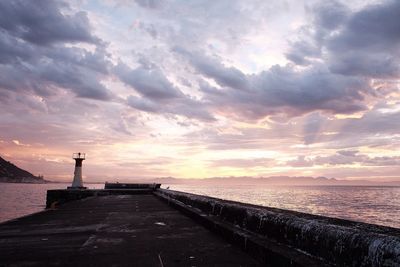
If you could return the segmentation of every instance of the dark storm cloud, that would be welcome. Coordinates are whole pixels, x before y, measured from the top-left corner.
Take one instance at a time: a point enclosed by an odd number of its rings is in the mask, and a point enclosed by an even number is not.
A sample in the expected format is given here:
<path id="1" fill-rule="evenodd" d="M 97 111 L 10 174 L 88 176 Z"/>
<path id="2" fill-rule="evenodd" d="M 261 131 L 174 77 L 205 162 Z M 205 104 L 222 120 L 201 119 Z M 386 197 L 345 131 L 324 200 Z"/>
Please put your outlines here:
<path id="1" fill-rule="evenodd" d="M 400 2 L 395 0 L 387 1 L 380 4 L 369 6 L 362 10 L 352 15 L 339 34 L 330 40 L 328 47 L 334 51 L 339 51 L 343 52 L 351 50 L 364 49 L 374 52 L 382 51 L 384 49 L 388 49 L 393 52 L 397 50 L 399 46 L 400 36 L 400 24 L 399 20 L 400 14 Z"/>
<path id="2" fill-rule="evenodd" d="M 288 67 L 283 68 L 278 66 L 274 66 L 269 70 L 263 72 L 256 76 L 252 77 L 254 90 L 257 94 L 256 100 L 260 105 L 264 105 L 267 110 L 271 108 L 274 113 L 279 113 L 279 108 L 286 108 L 288 113 L 300 114 L 314 110 L 322 110 L 334 113 L 350 113 L 361 110 L 365 108 L 362 102 L 365 94 L 371 94 L 369 86 L 365 80 L 351 77 L 344 77 L 340 75 L 331 74 L 321 66 L 301 72 L 296 71 Z"/>
<path id="3" fill-rule="evenodd" d="M 358 75 L 381 78 L 386 78 L 395 77 L 399 75 L 400 68 L 399 66 L 400 60 L 384 52 L 371 53 L 363 51 L 348 51 L 336 58 L 331 60 L 330 64 L 330 68 L 333 72 L 338 73 L 345 75 Z"/>
<path id="4" fill-rule="evenodd" d="M 400 59 L 400 23 L 398 18 L 400 17 L 400 1 L 388 1 L 383 4 L 370 6 L 354 14 L 343 27 L 339 34 L 326 40 L 326 46 L 330 52 L 330 62 L 332 71 L 346 75 L 360 75 L 378 78 L 398 77 L 400 69 L 399 67 Z"/>
<path id="5" fill-rule="evenodd" d="M 331 72 L 349 76 L 362 76 L 370 78 L 389 78 L 398 77 L 400 70 L 400 24 L 399 20 L 400 14 L 400 2 L 391 0 L 377 4 L 367 6 L 360 10 L 352 13 L 347 7 L 335 1 L 321 3 L 311 10 L 313 17 L 312 24 L 303 27 L 299 37 L 299 41 L 293 42 L 290 49 L 286 55 L 289 60 L 299 65 L 309 65 L 316 59 L 325 61 Z"/>
<path id="6" fill-rule="evenodd" d="M 29 60 L 35 57 L 35 52 L 32 46 L 27 44 L 23 41 L 16 38 L 3 31 L 0 31 L 0 64 L 8 64 L 17 63 L 22 60 Z"/>
<path id="7" fill-rule="evenodd" d="M 286 53 L 286 57 L 290 60 L 298 65 L 307 65 L 311 64 L 311 63 L 310 59 L 318 57 L 322 54 L 319 47 L 311 42 L 306 40 L 301 40 L 303 41 L 299 41 L 292 43 L 290 51 Z"/>
<path id="8" fill-rule="evenodd" d="M 141 65 L 134 70 L 123 63 L 119 63 L 113 70 L 114 73 L 120 80 L 140 94 L 140 98 L 131 94 L 126 101 L 129 106 L 142 111 L 159 114 L 169 114 L 180 115 L 191 118 L 207 121 L 213 121 L 214 119 L 212 115 L 208 112 L 204 103 L 184 94 L 168 80 L 161 69 L 155 65 L 150 63 L 144 59 L 140 60 Z"/>
<path id="9" fill-rule="evenodd" d="M 246 75 L 237 69 L 226 67 L 215 58 L 208 57 L 197 53 L 190 53 L 185 51 L 182 55 L 190 61 L 194 68 L 204 76 L 215 80 L 223 89 L 215 90 L 206 86 L 202 91 L 205 95 L 205 99 L 212 104 L 216 109 L 224 112 L 233 113 L 241 117 L 249 119 L 260 119 L 269 115 L 283 113 L 289 116 L 298 116 L 311 111 L 318 110 L 334 113 L 351 113 L 363 110 L 367 107 L 363 103 L 365 96 L 374 94 L 367 81 L 361 78 L 346 76 L 329 72 L 323 64 L 300 72 L 290 67 L 273 66 L 269 69 L 258 74 Z"/>
<path id="10" fill-rule="evenodd" d="M 63 14 L 62 9 L 68 9 L 68 5 L 61 2 L 40 0 L 41 1 L 1 1 L 0 6 L 0 70 L 2 74 L 0 81 L 0 89 L 16 92 L 25 92 L 45 97 L 58 94 L 60 88 L 69 90 L 79 97 L 100 100 L 109 100 L 113 98 L 112 94 L 100 81 L 107 74 L 110 63 L 101 41 L 91 34 L 89 22 L 85 13 L 80 12 L 69 15 Z M 83 42 L 95 45 L 96 49 L 91 52 L 85 49 L 76 47 L 67 47 L 66 43 L 78 43 Z"/>
<path id="11" fill-rule="evenodd" d="M 290 48 L 286 55 L 287 58 L 298 65 L 308 65 L 312 63 L 312 60 L 320 58 L 322 55 L 322 48 L 324 39 L 342 25 L 347 19 L 350 12 L 346 6 L 336 1 L 323 1 L 325 2 L 319 3 L 310 10 L 313 13 L 312 26 L 306 25 L 299 29 L 299 36 L 297 36 L 297 40 L 291 42 Z"/>
<path id="12" fill-rule="evenodd" d="M 197 53 L 192 53 L 181 47 L 175 47 L 174 51 L 182 55 L 188 59 L 190 63 L 195 67 L 197 71 L 206 76 L 211 77 L 221 86 L 225 86 L 233 88 L 244 89 L 248 87 L 246 76 L 239 70 L 233 67 L 227 67 L 222 64 L 218 59 L 211 58 L 206 56 L 199 52 Z"/>
<path id="13" fill-rule="evenodd" d="M 114 69 L 115 74 L 126 84 L 134 88 L 138 93 L 147 98 L 155 100 L 160 99 L 165 99 L 178 98 L 183 96 L 179 89 L 175 88 L 171 82 L 166 78 L 161 70 L 155 66 L 141 66 L 135 69 L 132 69 L 120 62 Z"/>
<path id="14" fill-rule="evenodd" d="M 69 89 L 75 93 L 78 97 L 94 99 L 99 100 L 111 100 L 112 95 L 105 86 L 102 85 L 98 80 L 99 78 L 97 73 L 88 70 L 79 66 L 69 66 L 67 65 L 54 63 L 49 66 L 43 66 L 43 68 L 39 74 L 41 79 L 47 81 L 50 86 L 53 85 L 58 86 Z"/>
<path id="15" fill-rule="evenodd" d="M 329 30 L 333 30 L 339 27 L 343 22 L 347 20 L 350 10 L 344 5 L 337 1 L 324 1 L 318 4 L 312 9 L 315 14 L 314 19 L 314 23 L 319 25 L 322 29 Z"/>
<path id="16" fill-rule="evenodd" d="M 0 69 L 3 76 L 0 80 L 0 88 L 13 91 L 20 92 L 25 91 L 34 93 L 44 97 L 57 94 L 59 88 L 67 89 L 75 93 L 75 96 L 100 100 L 110 100 L 112 96 L 111 92 L 99 82 L 108 63 L 104 59 L 104 55 L 100 52 L 96 51 L 92 53 L 75 48 L 68 48 L 60 47 L 42 50 L 42 54 L 36 54 L 27 60 L 17 62 L 10 64 L 0 64 Z M 97 66 L 96 61 L 100 63 Z"/>
<path id="17" fill-rule="evenodd" d="M 17 37 L 28 42 L 40 45 L 47 45 L 59 42 L 79 42 L 98 43 L 100 40 L 91 34 L 89 26 L 89 21 L 85 12 L 80 12 L 70 15 L 64 15 L 60 9 L 67 6 L 60 1 L 42 0 L 29 1 L 17 0 L 12 1 L 0 1 L 0 28 L 4 31 L 8 32 Z"/>

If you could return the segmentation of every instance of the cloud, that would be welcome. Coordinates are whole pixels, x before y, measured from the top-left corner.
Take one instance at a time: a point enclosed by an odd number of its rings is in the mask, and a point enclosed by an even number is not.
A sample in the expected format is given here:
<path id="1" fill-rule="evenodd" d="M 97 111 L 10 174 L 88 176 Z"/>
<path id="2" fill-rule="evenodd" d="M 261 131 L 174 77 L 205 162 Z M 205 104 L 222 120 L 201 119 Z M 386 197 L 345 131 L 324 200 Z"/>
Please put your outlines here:
<path id="1" fill-rule="evenodd" d="M 0 88 L 5 90 L 26 91 L 33 92 L 41 96 L 46 97 L 57 93 L 60 88 L 69 90 L 79 97 L 88 98 L 99 100 L 109 100 L 113 97 L 111 92 L 103 85 L 98 81 L 105 75 L 98 70 L 89 68 L 88 65 L 92 64 L 93 57 L 98 57 L 103 66 L 107 66 L 107 61 L 102 61 L 103 55 L 96 50 L 92 53 L 76 48 L 52 48 L 50 52 L 47 50 L 31 59 L 12 64 L 1 64 L 0 69 L 4 76 L 0 81 Z M 64 56 L 67 54 L 72 56 L 69 58 Z"/>
<path id="2" fill-rule="evenodd" d="M 38 45 L 45 46 L 55 43 L 75 42 L 100 43 L 99 39 L 91 34 L 89 25 L 89 21 L 85 12 L 79 12 L 70 15 L 62 14 L 61 9 L 66 7 L 66 4 L 58 1 L 44 0 L 39 0 L 34 2 L 19 0 L 13 0 L 11 1 L 2 1 L 0 4 L 0 28 L 16 37 L 28 42 Z"/>
<path id="3" fill-rule="evenodd" d="M 115 74 L 126 84 L 134 88 L 138 93 L 147 98 L 154 100 L 158 100 L 176 98 L 183 97 L 183 94 L 176 88 L 172 84 L 164 75 L 160 69 L 155 66 L 147 67 L 142 65 L 134 69 L 129 68 L 128 66 L 123 63 L 119 63 L 114 70 Z"/>
<path id="4" fill-rule="evenodd" d="M 190 119 L 196 119 L 201 121 L 210 122 L 215 121 L 215 118 L 209 113 L 205 107 L 204 103 L 202 103 L 189 97 L 184 97 L 172 100 L 154 101 L 150 99 L 143 97 L 137 97 L 132 95 L 127 97 L 127 104 L 132 107 L 136 109 L 152 113 L 164 115 L 168 115 L 170 114 L 184 116 Z"/>
<path id="5" fill-rule="evenodd" d="M 303 125 L 303 128 L 304 144 L 308 145 L 314 143 L 314 142 L 318 136 L 319 133 L 324 119 L 319 113 L 310 113 L 312 114 L 308 115 L 306 120 Z"/>
<path id="6" fill-rule="evenodd" d="M 276 114 L 285 114 L 289 117 L 302 115 L 317 110 L 335 114 L 340 113 L 352 113 L 366 109 L 364 102 L 365 96 L 374 94 L 366 79 L 331 73 L 323 64 L 303 71 L 298 71 L 289 66 L 284 67 L 276 66 L 257 74 L 246 75 L 236 69 L 223 66 L 217 59 L 186 52 L 183 54 L 195 68 L 204 76 L 214 80 L 223 88 L 210 94 L 210 90 L 202 90 L 205 94 L 204 99 L 213 104 L 216 109 L 225 113 L 232 113 L 241 118 L 255 120 Z"/>
<path id="7" fill-rule="evenodd" d="M 312 63 L 312 59 L 319 58 L 321 55 L 321 49 L 315 44 L 307 40 L 300 40 L 302 41 L 297 41 L 292 43 L 291 45 L 291 49 L 286 54 L 286 58 L 298 65 L 305 65 L 303 66 L 309 65 Z"/>
<path id="8" fill-rule="evenodd" d="M 0 64 L 6 64 L 17 63 L 22 60 L 29 60 L 35 57 L 36 51 L 34 51 L 34 46 L 28 45 L 23 41 L 10 35 L 3 31 L 1 31 L 0 36 Z"/>
<path id="9" fill-rule="evenodd" d="M 12 140 L 13 143 L 18 146 L 28 146 L 28 147 L 32 145 L 26 144 L 25 144 L 21 142 L 18 140 Z"/>
<path id="10" fill-rule="evenodd" d="M 323 1 L 316 4 L 312 9 L 313 15 L 314 13 L 313 23 L 320 26 L 322 31 L 322 29 L 327 31 L 331 31 L 336 29 L 348 19 L 350 12 L 349 8 L 343 4 L 337 1 Z"/>
<path id="11" fill-rule="evenodd" d="M 0 70 L 3 76 L 0 80 L 0 89 L 31 93 L 46 97 L 57 94 L 60 89 L 68 90 L 79 97 L 100 100 L 111 100 L 114 96 L 100 81 L 107 75 L 109 66 L 108 56 L 99 39 L 91 34 L 89 22 L 85 13 L 80 12 L 69 15 L 64 15 L 64 11 L 69 5 L 58 2 L 41 0 L 34 3 L 25 1 L 8 1 L 0 3 Z M 92 52 L 83 48 L 66 46 L 67 43 L 78 43 L 83 42 L 97 46 Z"/>
<path id="12" fill-rule="evenodd" d="M 382 156 L 372 157 L 368 155 L 359 153 L 359 151 L 355 150 L 343 150 L 339 151 L 332 155 L 311 157 L 307 156 L 298 156 L 296 160 L 286 162 L 287 165 L 294 167 L 310 167 L 318 165 L 327 165 L 331 166 L 344 165 L 352 165 L 357 164 L 363 166 L 400 166 L 400 156 Z"/>
<path id="13" fill-rule="evenodd" d="M 206 146 L 208 150 L 228 150 L 232 151 L 237 150 L 260 150 L 265 151 L 278 149 L 282 146 L 289 147 L 292 145 L 296 144 L 297 132 L 286 124 L 280 125 L 271 123 L 271 129 L 267 129 L 263 127 L 253 127 L 251 128 L 235 126 L 235 123 L 229 121 L 228 125 L 216 126 L 217 127 L 204 128 L 187 133 L 184 137 L 190 145 Z"/>
<path id="14" fill-rule="evenodd" d="M 143 7 L 146 8 L 154 9 L 158 8 L 162 5 L 162 1 L 158 0 L 135 0 L 135 1 L 138 5 Z"/>
<path id="15" fill-rule="evenodd" d="M 241 89 L 246 89 L 248 85 L 246 76 L 239 70 L 233 67 L 227 67 L 222 64 L 218 59 L 205 56 L 203 53 L 192 53 L 181 47 L 175 47 L 174 51 L 182 55 L 189 60 L 190 64 L 192 64 L 199 73 L 208 77 L 212 77 L 220 86 Z"/>
<path id="16" fill-rule="evenodd" d="M 328 46 L 332 51 L 349 52 L 363 49 L 364 51 L 368 50 L 370 52 L 378 52 L 385 49 L 388 52 L 393 52 L 398 53 L 398 43 L 400 40 L 400 34 L 398 18 L 400 14 L 400 3 L 394 0 L 390 0 L 379 4 L 367 6 L 367 7 L 357 12 L 353 13 L 343 26 L 343 29 L 329 40 Z"/>
<path id="17" fill-rule="evenodd" d="M 270 167 L 274 166 L 275 160 L 270 158 L 264 158 L 244 159 L 239 158 L 237 159 L 226 159 L 214 160 L 210 161 L 210 166 L 219 168 L 222 167 L 243 168 L 247 168 L 266 167 Z"/>
<path id="18" fill-rule="evenodd" d="M 84 52 L 79 49 L 74 51 L 71 58 L 64 57 L 63 60 L 57 61 L 57 56 L 60 51 L 53 55 L 52 60 L 48 63 L 44 63 L 35 71 L 38 76 L 39 80 L 48 86 L 57 86 L 71 90 L 79 97 L 100 100 L 110 100 L 113 98 L 113 94 L 99 81 L 104 75 L 105 69 L 108 63 L 101 51 L 96 51 L 92 53 L 88 52 Z M 100 64 L 96 67 L 96 61 Z M 73 51 L 69 49 L 69 53 Z M 68 53 L 64 51 L 64 55 Z"/>
<path id="19" fill-rule="evenodd" d="M 131 95 L 127 97 L 126 102 L 128 105 L 136 109 L 152 113 L 161 114 L 168 114 L 181 115 L 190 118 L 206 121 L 213 121 L 214 119 L 207 110 L 205 104 L 189 96 L 184 94 L 167 79 L 161 69 L 155 65 L 142 60 L 141 64 L 138 68 L 133 69 L 123 63 L 119 63 L 114 69 L 113 72 L 127 85 L 135 90 L 141 97 Z"/>
<path id="20" fill-rule="evenodd" d="M 311 64 L 316 60 L 320 59 L 323 55 L 323 47 L 325 39 L 326 38 L 338 30 L 341 26 L 348 18 L 350 12 L 349 8 L 337 1 L 322 1 L 324 2 L 319 2 L 312 6 L 309 11 L 311 19 L 311 25 L 302 25 L 299 29 L 293 40 L 290 41 L 290 46 L 288 51 L 286 54 L 286 58 L 298 65 L 306 66 Z"/>
<path id="21" fill-rule="evenodd" d="M 156 103 L 152 101 L 145 98 L 142 98 L 130 95 L 127 99 L 127 104 L 130 106 L 139 110 L 145 111 L 153 113 L 158 113 L 162 111 L 158 111 L 161 109 L 159 105 Z"/>
<path id="22" fill-rule="evenodd" d="M 350 119 L 346 120 L 341 129 L 341 131 L 351 134 L 365 134 L 369 135 L 374 134 L 398 134 L 400 129 L 400 123 L 398 123 L 398 119 L 400 115 L 400 112 L 391 112 L 383 113 L 378 110 L 372 110 L 366 113 L 362 118 L 358 119 Z"/>
<path id="23" fill-rule="evenodd" d="M 362 51 L 348 51 L 341 55 L 331 60 L 330 64 L 330 68 L 333 72 L 338 73 L 345 75 L 352 75 L 357 76 L 357 75 L 380 78 L 386 78 L 395 77 L 399 75 L 400 68 L 399 65 L 399 59 L 390 55 L 383 51 L 371 54 L 368 52 L 360 50 Z"/>
<path id="24" fill-rule="evenodd" d="M 377 4 L 369 5 L 353 13 L 344 4 L 334 1 L 320 3 L 311 9 L 312 23 L 304 26 L 298 37 L 299 41 L 293 42 L 287 54 L 287 58 L 298 65 L 308 65 L 317 60 L 325 62 L 331 72 L 348 76 L 359 76 L 371 78 L 395 78 L 399 76 L 400 48 L 400 35 L 398 19 L 400 15 L 400 5 L 399 1 L 388 0 Z"/>
<path id="25" fill-rule="evenodd" d="M 293 167 L 311 167 L 315 164 L 314 163 L 313 161 L 309 159 L 304 156 L 298 156 L 297 159 L 288 161 L 287 160 L 286 165 Z"/>
<path id="26" fill-rule="evenodd" d="M 258 120 L 278 114 L 283 114 L 289 118 L 306 114 L 315 111 L 320 111 L 330 114 L 350 114 L 367 110 L 370 103 L 383 96 L 372 87 L 372 78 L 379 78 L 396 77 L 399 72 L 398 44 L 397 40 L 400 36 L 396 18 L 400 5 L 394 1 L 388 1 L 383 4 L 368 6 L 354 12 L 344 5 L 338 2 L 323 3 L 314 7 L 311 11 L 314 16 L 310 25 L 303 26 L 303 30 L 299 35 L 300 40 L 293 43 L 287 57 L 297 64 L 309 66 L 300 69 L 293 65 L 281 66 L 276 65 L 258 73 L 246 74 L 237 68 L 224 65 L 222 57 L 200 50 L 174 46 L 173 51 L 186 60 L 196 73 L 207 79 L 211 79 L 221 88 L 214 88 L 200 84 L 204 99 L 214 111 L 225 116 L 229 114 L 235 116 L 237 120 Z"/>

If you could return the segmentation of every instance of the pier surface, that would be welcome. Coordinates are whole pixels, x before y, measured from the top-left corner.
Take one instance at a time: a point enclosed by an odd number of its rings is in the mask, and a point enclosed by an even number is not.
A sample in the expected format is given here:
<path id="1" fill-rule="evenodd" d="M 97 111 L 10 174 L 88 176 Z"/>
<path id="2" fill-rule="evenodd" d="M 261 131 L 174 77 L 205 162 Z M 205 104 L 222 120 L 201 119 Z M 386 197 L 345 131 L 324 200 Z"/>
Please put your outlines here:
<path id="1" fill-rule="evenodd" d="M 240 249 L 233 246 L 151 194 L 142 194 L 138 195 L 113 195 L 97 197 L 92 197 L 67 203 L 61 206 L 56 210 L 49 210 L 6 223 L 0 224 L 0 266 L 44 266 L 48 265 L 61 266 L 199 266 L 259 266 L 258 262 Z"/>
<path id="2" fill-rule="evenodd" d="M 100 190 L 49 190 L 47 194 L 46 211 L 0 224 L 0 266 L 166 266 L 302 266 L 311 267 L 334 266 L 400 266 L 400 229 L 362 223 L 242 203 L 187 193 L 163 189 L 154 184 L 146 186 L 140 184 Z"/>

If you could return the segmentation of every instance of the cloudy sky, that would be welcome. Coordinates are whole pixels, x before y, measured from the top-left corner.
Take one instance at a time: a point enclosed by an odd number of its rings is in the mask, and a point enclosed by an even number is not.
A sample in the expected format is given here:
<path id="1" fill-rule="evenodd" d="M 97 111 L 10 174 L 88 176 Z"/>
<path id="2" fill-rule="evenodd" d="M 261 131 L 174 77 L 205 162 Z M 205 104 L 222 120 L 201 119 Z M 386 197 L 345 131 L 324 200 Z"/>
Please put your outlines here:
<path id="1" fill-rule="evenodd" d="M 312 1 L 300 0 L 247 1 L 223 0 L 141 0 L 67 1 L 40 0 L 34 1 L 0 1 L 0 155 L 35 174 L 44 174 L 46 179 L 71 180 L 73 171 L 72 152 L 87 152 L 84 171 L 86 181 L 101 181 L 115 178 L 168 176 L 194 178 L 220 176 L 258 176 L 289 175 L 322 176 L 350 179 L 392 180 L 400 176 L 400 1 L 382 0 Z"/>

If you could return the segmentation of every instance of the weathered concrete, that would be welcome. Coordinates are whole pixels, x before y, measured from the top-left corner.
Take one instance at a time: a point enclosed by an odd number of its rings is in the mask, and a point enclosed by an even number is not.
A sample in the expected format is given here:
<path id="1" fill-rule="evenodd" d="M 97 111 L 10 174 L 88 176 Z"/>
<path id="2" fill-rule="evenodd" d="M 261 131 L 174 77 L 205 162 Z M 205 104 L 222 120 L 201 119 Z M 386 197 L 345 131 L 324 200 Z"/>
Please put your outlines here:
<path id="1" fill-rule="evenodd" d="M 274 258 L 286 260 L 304 266 L 318 266 L 318 264 L 332 264 L 340 266 L 400 266 L 400 229 L 386 227 L 331 218 L 272 208 L 263 207 L 180 192 L 160 189 L 155 194 L 211 229 L 240 245 L 250 253 L 264 260 Z M 313 263 L 311 259 L 322 259 L 320 263 Z M 281 261 L 277 261 L 277 265 L 284 265 Z"/>
<path id="2" fill-rule="evenodd" d="M 65 190 L 61 189 L 53 190 L 48 190 L 46 200 L 46 208 L 50 208 L 53 207 L 58 206 L 71 201 L 78 200 L 90 197 L 104 196 L 113 195 L 128 195 L 147 194 L 151 194 L 154 189 L 150 188 L 143 188 L 141 189 L 106 189 L 108 190 L 100 189 L 93 189 L 79 190 L 81 189 L 73 190 Z"/>
<path id="3" fill-rule="evenodd" d="M 229 244 L 219 237 L 154 196 L 140 191 L 141 195 L 112 195 L 92 197 L 65 203 L 57 209 L 53 209 L 9 222 L 0 224 L 0 266 L 260 266 L 258 262 L 239 249 Z"/>
<path id="4" fill-rule="evenodd" d="M 102 196 L 111 195 L 120 195 L 143 194 L 150 194 L 155 190 L 160 188 L 161 184 L 138 184 L 116 183 L 105 183 L 105 189 L 96 189 L 76 188 L 75 191 L 71 186 L 70 190 L 57 189 L 55 190 L 48 190 L 46 200 L 46 208 L 48 208 L 64 204 L 64 203 L 85 198 L 90 197 Z"/>

